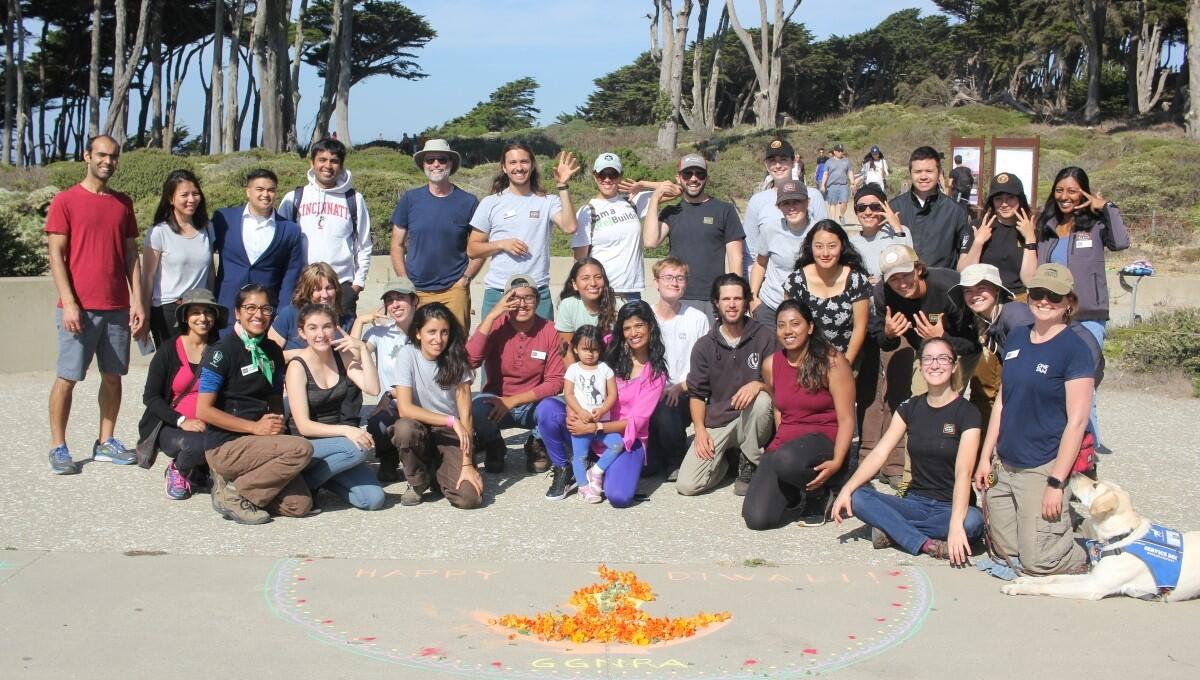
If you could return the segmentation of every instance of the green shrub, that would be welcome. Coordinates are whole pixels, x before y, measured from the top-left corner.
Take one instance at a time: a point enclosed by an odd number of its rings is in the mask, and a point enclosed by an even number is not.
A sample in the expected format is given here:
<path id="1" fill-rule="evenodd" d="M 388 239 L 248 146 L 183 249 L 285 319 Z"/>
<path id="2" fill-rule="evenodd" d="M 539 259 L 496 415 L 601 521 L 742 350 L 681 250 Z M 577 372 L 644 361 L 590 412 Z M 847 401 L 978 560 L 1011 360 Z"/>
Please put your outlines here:
<path id="1" fill-rule="evenodd" d="M 1133 328 L 1121 330 L 1118 336 L 1120 344 L 1120 359 L 1122 364 L 1133 370 L 1144 371 L 1166 370 L 1173 371 L 1181 369 L 1192 378 L 1195 384 L 1200 388 L 1200 308 L 1185 308 L 1174 311 L 1156 314 Z"/>
<path id="2" fill-rule="evenodd" d="M 0 189 L 0 276 L 40 276 L 48 270 L 47 249 L 47 238 L 44 232 L 45 212 L 48 202 L 40 199 L 35 194 L 44 196 L 49 192 L 43 191 L 28 195 Z"/>

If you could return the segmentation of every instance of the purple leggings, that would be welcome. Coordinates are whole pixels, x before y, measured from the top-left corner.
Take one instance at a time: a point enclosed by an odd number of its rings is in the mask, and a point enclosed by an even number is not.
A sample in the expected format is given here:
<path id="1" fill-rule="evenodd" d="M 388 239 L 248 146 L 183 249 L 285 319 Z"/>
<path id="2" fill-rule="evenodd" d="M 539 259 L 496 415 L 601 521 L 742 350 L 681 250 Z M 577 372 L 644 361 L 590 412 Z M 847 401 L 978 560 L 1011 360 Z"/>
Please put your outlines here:
<path id="1" fill-rule="evenodd" d="M 645 460 L 645 450 L 640 442 L 636 442 L 632 450 L 617 455 L 605 471 L 604 484 L 604 493 L 612 507 L 621 508 L 628 507 L 632 504 Z M 566 404 L 556 399 L 545 399 L 538 407 L 539 425 L 549 458 L 554 466 L 564 467 L 570 464 L 566 454 L 571 450 L 571 436 L 566 427 Z M 577 481 L 586 485 L 586 478 Z"/>

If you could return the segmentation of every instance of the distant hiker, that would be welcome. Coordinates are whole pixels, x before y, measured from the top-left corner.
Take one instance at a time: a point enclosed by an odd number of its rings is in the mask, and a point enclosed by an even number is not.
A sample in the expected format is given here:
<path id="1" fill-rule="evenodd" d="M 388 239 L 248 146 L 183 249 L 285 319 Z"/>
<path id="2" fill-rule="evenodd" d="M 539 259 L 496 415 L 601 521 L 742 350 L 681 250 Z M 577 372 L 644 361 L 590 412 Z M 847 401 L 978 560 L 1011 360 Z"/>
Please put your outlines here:
<path id="1" fill-rule="evenodd" d="M 819 186 L 829 207 L 830 215 L 840 223 L 844 223 L 845 212 L 852 188 L 856 181 L 850 160 L 845 157 L 844 146 L 840 142 L 833 147 L 833 157 L 828 159 L 824 165 L 824 172 Z"/>
<path id="2" fill-rule="evenodd" d="M 970 205 L 970 196 L 975 182 L 974 175 L 969 167 L 965 166 L 961 155 L 955 155 L 953 159 L 954 163 L 954 167 L 950 172 L 952 196 L 954 200 L 965 206 Z"/>

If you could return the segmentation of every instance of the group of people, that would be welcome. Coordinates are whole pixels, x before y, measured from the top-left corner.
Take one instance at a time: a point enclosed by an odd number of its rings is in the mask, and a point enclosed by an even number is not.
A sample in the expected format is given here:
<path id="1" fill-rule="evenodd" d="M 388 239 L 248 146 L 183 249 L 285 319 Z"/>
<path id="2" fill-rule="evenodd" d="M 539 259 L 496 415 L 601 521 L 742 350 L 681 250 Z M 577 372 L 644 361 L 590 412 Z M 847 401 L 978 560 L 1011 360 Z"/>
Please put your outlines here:
<path id="1" fill-rule="evenodd" d="M 591 166 L 596 193 L 576 210 L 569 184 L 581 168 L 572 153 L 561 153 L 553 167 L 554 192 L 545 191 L 533 152 L 520 143 L 505 148 L 490 194 L 480 200 L 450 181 L 461 160 L 444 140 L 430 140 L 413 157 L 429 182 L 403 194 L 391 216 L 393 277 L 376 309 L 356 314 L 371 251 L 370 214 L 344 166 L 346 149 L 334 139 L 312 145 L 308 182 L 275 205 L 277 179 L 266 169 L 247 173 L 247 204 L 208 213 L 198 178 L 181 170 L 170 175 L 140 258 L 131 202 L 106 186 L 120 159 L 117 144 L 100 136 L 88 142 L 85 180 L 55 197 L 48 220 L 52 273 L 60 295 L 58 376 L 51 394 L 52 472 L 77 472 L 64 438 L 72 388 L 96 357 L 102 374 L 100 434 L 92 458 L 151 466 L 158 450 L 167 456 L 166 495 L 180 500 L 209 485 L 214 508 L 227 519 L 250 524 L 309 514 L 322 487 L 365 511 L 384 506 L 383 486 L 405 479 L 402 506 L 442 497 L 464 510 L 481 506 L 487 474 L 506 471 L 505 428 L 526 428 L 525 471 L 551 474 L 546 497 L 625 507 L 635 502 L 639 477 L 661 474 L 684 496 L 710 492 L 731 475 L 749 529 L 774 529 L 795 509 L 807 526 L 856 515 L 873 528 L 872 543 L 963 562 L 985 529 L 975 492 L 984 494 L 994 551 L 1030 573 L 1058 573 L 1083 564 L 1065 512 L 1065 480 L 1100 440 L 1094 407 L 1108 309 L 1103 252 L 1129 246 L 1118 208 L 1093 191 L 1083 169 L 1063 168 L 1044 207 L 1033 210 L 1016 175 L 997 173 L 978 218 L 944 193 L 940 153 L 922 146 L 909 156 L 910 189 L 889 200 L 881 180 L 855 189 L 852 204 L 861 230 L 852 235 L 828 213 L 839 198 L 827 159 L 819 188 L 809 185 L 788 141 L 771 139 L 763 156 L 769 184 L 750 198 L 743 219 L 734 206 L 707 193 L 709 161 L 696 153 L 682 157 L 673 182 L 626 179 L 619 156 L 602 152 Z M 136 452 L 113 436 L 131 337 L 151 333 L 158 347 L 148 374 Z M 555 306 L 549 289 L 550 233 L 555 227 L 570 236 L 575 261 Z M 647 303 L 643 251 L 666 241 L 670 252 L 651 269 L 657 302 Z M 489 259 L 479 322 L 472 327 L 470 285 Z M 360 429 L 363 395 L 382 396 Z M 867 159 L 887 168 L 876 147 Z"/>

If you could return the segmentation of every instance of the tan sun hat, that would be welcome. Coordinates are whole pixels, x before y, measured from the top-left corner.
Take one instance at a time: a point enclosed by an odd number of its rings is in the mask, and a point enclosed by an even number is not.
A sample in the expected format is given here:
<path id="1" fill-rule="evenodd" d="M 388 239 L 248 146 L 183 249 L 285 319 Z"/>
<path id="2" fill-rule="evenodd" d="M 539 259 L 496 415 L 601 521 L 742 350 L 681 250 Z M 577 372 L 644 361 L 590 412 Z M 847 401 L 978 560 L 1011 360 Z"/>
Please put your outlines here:
<path id="1" fill-rule="evenodd" d="M 431 139 L 426 141 L 424 147 L 413 155 L 415 164 L 419 170 L 424 171 L 424 164 L 423 166 L 424 155 L 431 152 L 444 153 L 448 155 L 450 159 L 451 174 L 454 174 L 460 167 L 461 158 L 459 154 L 451 149 L 447 141 L 443 139 Z"/>

